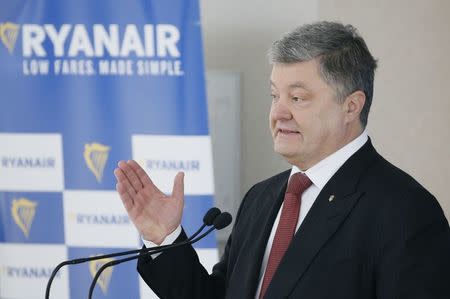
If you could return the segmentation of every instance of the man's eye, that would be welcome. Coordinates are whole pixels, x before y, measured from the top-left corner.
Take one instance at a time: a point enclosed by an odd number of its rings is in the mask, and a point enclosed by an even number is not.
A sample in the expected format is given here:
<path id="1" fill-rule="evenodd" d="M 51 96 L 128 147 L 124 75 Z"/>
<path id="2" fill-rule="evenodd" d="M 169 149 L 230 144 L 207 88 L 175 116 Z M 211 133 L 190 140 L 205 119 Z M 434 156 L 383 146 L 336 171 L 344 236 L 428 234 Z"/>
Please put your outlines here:
<path id="1" fill-rule="evenodd" d="M 274 94 L 271 94 L 271 97 L 273 101 L 277 100 L 278 98 L 278 96 Z"/>
<path id="2" fill-rule="evenodd" d="M 292 101 L 295 102 L 301 102 L 303 99 L 299 97 L 292 97 Z"/>

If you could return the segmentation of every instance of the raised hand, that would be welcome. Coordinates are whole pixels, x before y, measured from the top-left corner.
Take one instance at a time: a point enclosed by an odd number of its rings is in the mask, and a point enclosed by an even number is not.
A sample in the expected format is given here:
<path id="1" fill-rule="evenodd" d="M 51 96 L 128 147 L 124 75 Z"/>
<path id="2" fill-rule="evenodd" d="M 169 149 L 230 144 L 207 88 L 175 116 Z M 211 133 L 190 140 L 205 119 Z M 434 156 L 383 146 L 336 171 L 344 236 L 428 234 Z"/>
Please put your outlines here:
<path id="1" fill-rule="evenodd" d="M 175 176 L 172 194 L 169 196 L 160 191 L 154 184 L 139 164 L 133 160 L 128 161 L 120 161 L 117 168 L 114 171 L 117 181 L 116 188 L 125 207 L 130 218 L 144 239 L 159 244 L 172 232 L 180 225 L 184 203 L 184 173 L 180 172 Z"/>

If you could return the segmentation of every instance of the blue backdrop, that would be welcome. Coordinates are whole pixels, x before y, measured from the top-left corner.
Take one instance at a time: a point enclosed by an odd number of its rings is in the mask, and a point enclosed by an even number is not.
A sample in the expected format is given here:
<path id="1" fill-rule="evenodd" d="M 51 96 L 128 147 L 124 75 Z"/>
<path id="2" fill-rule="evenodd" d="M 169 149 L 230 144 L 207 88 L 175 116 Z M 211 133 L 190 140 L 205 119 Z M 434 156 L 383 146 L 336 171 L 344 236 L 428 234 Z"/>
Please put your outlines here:
<path id="1" fill-rule="evenodd" d="M 202 45 L 198 1 L 166 0 L 89 1 L 85 0 L 38 0 L 34 1 L 2 1 L 0 11 L 0 269 L 0 298 L 42 298 L 49 274 L 57 262 L 65 259 L 112 252 L 140 246 L 140 238 L 127 217 L 115 190 L 113 171 L 118 161 L 133 158 L 143 165 L 161 165 L 156 169 L 145 168 L 156 183 L 165 182 L 180 170 L 186 171 L 186 184 L 194 187 L 186 189 L 186 206 L 182 224 L 188 232 L 193 232 L 200 224 L 204 212 L 213 205 L 212 167 L 208 129 Z M 128 263 L 103 276 L 94 294 L 96 298 L 151 298 L 151 294 L 138 278 L 134 263 Z M 90 268 L 99 265 L 88 264 L 61 271 L 51 292 L 54 298 L 85 298 L 92 275 Z M 215 262 L 215 237 L 211 236 L 195 246 L 210 264 Z M 170 192 L 168 188 L 162 187 L 163 191 Z"/>

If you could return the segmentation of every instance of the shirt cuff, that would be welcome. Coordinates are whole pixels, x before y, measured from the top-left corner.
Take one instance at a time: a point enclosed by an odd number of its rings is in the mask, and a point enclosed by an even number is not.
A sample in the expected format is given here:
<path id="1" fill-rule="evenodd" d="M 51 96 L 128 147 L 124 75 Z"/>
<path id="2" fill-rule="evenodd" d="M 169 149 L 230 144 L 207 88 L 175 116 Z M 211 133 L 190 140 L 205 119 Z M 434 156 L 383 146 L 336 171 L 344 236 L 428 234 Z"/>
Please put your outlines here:
<path id="1" fill-rule="evenodd" d="M 157 246 L 163 246 L 173 244 L 175 241 L 179 236 L 182 230 L 181 229 L 181 225 L 179 225 L 173 232 L 166 236 L 162 243 L 159 245 L 156 244 L 151 241 L 145 240 L 141 235 L 141 239 L 143 243 L 146 248 L 149 248 Z M 153 254 L 150 256 L 154 259 L 164 252 L 160 252 L 158 253 Z"/>

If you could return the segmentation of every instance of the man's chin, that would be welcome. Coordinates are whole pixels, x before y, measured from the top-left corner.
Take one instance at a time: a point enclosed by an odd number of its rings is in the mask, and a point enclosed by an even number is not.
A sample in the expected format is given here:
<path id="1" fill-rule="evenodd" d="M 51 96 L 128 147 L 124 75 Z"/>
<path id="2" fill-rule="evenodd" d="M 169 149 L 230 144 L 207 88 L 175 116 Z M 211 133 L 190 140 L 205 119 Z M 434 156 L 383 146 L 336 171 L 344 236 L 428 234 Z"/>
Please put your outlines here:
<path id="1" fill-rule="evenodd" d="M 282 156 L 286 159 L 291 159 L 296 156 L 297 153 L 295 151 L 292 147 L 282 146 L 284 145 L 279 145 L 275 144 L 274 147 L 274 152 Z"/>
<path id="2" fill-rule="evenodd" d="M 285 147 L 277 146 L 275 143 L 274 148 L 275 153 L 276 153 L 283 157 L 283 159 L 289 163 L 289 164 L 298 166 L 298 164 L 302 164 L 301 160 L 302 162 L 301 155 L 298 150 L 298 147 L 294 149 L 295 148 L 289 147 Z"/>

